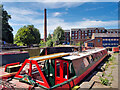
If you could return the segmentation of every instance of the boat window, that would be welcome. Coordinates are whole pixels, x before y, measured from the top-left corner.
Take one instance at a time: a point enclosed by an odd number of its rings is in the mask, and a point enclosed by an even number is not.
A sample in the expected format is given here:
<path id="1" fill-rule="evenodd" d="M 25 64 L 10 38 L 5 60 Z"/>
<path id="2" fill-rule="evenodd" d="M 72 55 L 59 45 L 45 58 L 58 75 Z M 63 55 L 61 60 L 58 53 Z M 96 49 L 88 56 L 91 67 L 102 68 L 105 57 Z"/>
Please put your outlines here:
<path id="1" fill-rule="evenodd" d="M 94 61 L 93 55 L 91 55 L 91 61 Z"/>
<path id="2" fill-rule="evenodd" d="M 60 62 L 58 62 L 57 65 L 57 76 L 60 77 Z"/>
<path id="3" fill-rule="evenodd" d="M 36 65 L 34 64 L 32 64 L 32 74 L 31 75 L 34 81 L 35 80 L 42 81 L 43 83 L 43 80 L 38 70 Z M 42 66 L 38 66 L 40 67 L 41 70 L 42 68 Z"/>
<path id="4" fill-rule="evenodd" d="M 91 61 L 88 57 L 87 57 L 86 58 L 88 61 L 90 65 Z"/>
<path id="5" fill-rule="evenodd" d="M 102 51 L 100 52 L 102 57 L 103 54 Z"/>
<path id="6" fill-rule="evenodd" d="M 92 63 L 93 61 L 91 55 L 89 57 L 90 62 Z"/>
<path id="7" fill-rule="evenodd" d="M 84 57 L 83 61 L 86 68 L 89 64 L 88 60 L 85 58 Z"/>
<path id="8" fill-rule="evenodd" d="M 68 79 L 67 76 L 67 63 L 64 62 L 63 65 L 63 69 L 64 67 L 63 72 L 63 78 Z"/>

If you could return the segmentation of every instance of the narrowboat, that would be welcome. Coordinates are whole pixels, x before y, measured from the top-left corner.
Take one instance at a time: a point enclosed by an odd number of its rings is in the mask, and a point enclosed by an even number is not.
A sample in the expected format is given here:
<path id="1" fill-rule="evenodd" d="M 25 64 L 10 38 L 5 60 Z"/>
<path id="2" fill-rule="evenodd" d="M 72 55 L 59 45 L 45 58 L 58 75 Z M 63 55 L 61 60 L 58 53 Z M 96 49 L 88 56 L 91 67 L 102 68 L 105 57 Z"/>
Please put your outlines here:
<path id="1" fill-rule="evenodd" d="M 10 82 L 11 83 L 15 84 L 14 88 L 29 88 L 29 90 L 32 86 L 32 88 L 43 89 L 53 89 L 66 88 L 70 89 L 72 88 L 80 82 L 103 60 L 107 55 L 108 54 L 106 49 L 104 48 L 97 48 L 93 49 L 89 49 L 82 52 L 77 51 L 68 53 L 57 53 L 41 56 L 32 57 L 25 60 L 23 64 L 22 64 L 20 68 L 14 77 Z M 11 69 L 16 67 L 20 65 L 17 65 L 13 67 L 12 66 L 6 69 Z"/>

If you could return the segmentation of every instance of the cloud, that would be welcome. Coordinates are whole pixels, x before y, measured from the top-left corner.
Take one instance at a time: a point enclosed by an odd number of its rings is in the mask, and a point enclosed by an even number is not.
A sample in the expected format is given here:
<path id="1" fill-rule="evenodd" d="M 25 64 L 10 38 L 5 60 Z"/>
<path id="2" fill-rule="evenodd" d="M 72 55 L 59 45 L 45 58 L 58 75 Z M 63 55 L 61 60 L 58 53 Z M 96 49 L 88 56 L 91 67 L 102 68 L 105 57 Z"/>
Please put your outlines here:
<path id="1" fill-rule="evenodd" d="M 54 15 L 55 17 L 61 15 L 61 13 L 60 12 L 57 12 L 53 13 L 53 17 Z"/>
<path id="2" fill-rule="evenodd" d="M 104 7 L 97 7 L 95 8 L 88 8 L 84 10 L 89 11 L 100 9 Z"/>
<path id="3" fill-rule="evenodd" d="M 118 21 L 113 20 L 109 21 L 100 21 L 99 19 L 99 21 L 87 19 L 85 18 L 86 19 L 82 21 L 70 22 L 65 22 L 64 19 L 59 18 L 55 17 L 49 17 L 47 21 L 48 21 L 47 28 L 47 33 L 50 34 L 48 33 L 53 33 L 54 29 L 59 26 L 61 26 L 64 30 L 67 29 L 68 30 L 69 29 L 70 30 L 72 28 L 79 28 L 94 27 L 101 27 L 110 28 L 114 28 L 118 27 Z M 43 24 L 43 19 L 30 19 L 29 21 L 30 24 L 32 24 L 37 28 L 40 30 L 41 36 L 43 39 L 44 35 L 44 24 L 43 26 L 44 22 Z M 22 27 L 24 25 L 29 25 L 25 23 L 27 22 L 23 22 L 23 24 L 19 24 L 18 22 L 16 23 L 11 23 L 11 24 L 13 27 L 19 25 L 17 26 Z M 15 29 L 14 31 L 14 35 L 15 35 L 16 31 Z M 30 23 L 30 22 L 34 22 L 32 23 Z"/>
<path id="4" fill-rule="evenodd" d="M 66 22 L 62 19 L 58 18 L 51 18 L 47 21 L 49 21 L 48 24 L 48 33 L 50 33 L 54 31 L 54 30 L 57 26 L 61 26 L 64 30 L 65 29 L 69 30 L 68 29 L 70 30 L 72 28 L 80 28 L 95 27 L 101 27 L 110 28 L 114 28 L 118 27 L 118 21 L 113 20 L 109 21 L 103 21 L 89 20 L 86 19 L 86 20 L 74 22 Z"/>
<path id="5" fill-rule="evenodd" d="M 68 13 L 66 12 L 54 12 L 53 15 L 55 17 L 60 16 Z"/>
<path id="6" fill-rule="evenodd" d="M 32 9 L 26 10 L 22 9 L 13 7 L 9 8 L 7 8 L 7 11 L 14 15 L 16 14 L 17 15 L 41 15 L 41 13 L 31 10 Z"/>
<path id="7" fill-rule="evenodd" d="M 26 3 L 20 8 L 16 7 L 14 8 L 13 6 L 5 7 L 7 8 L 6 10 L 11 14 L 12 18 L 9 22 L 10 22 L 11 25 L 14 29 L 13 34 L 14 32 L 14 36 L 16 34 L 17 30 L 21 27 L 25 25 L 32 24 L 37 28 L 40 30 L 41 35 L 42 39 L 44 34 L 43 30 L 44 32 L 43 18 L 41 18 L 38 16 L 42 14 L 39 12 L 37 12 L 38 8 L 42 9 L 46 8 L 51 9 L 56 8 L 54 9 L 59 8 L 68 8 L 66 9 L 73 7 L 80 6 L 78 5 L 84 4 L 80 2 L 78 3 L 74 2 L 74 3 L 67 2 L 55 3 L 33 3 L 35 2 L 32 3 L 28 6 L 25 5 L 28 5 Z M 51 33 L 53 33 L 54 29 L 58 26 L 60 26 L 64 29 L 78 28 L 95 27 L 102 27 L 109 28 L 107 27 L 111 28 L 116 27 L 114 28 L 118 27 L 118 21 L 113 20 L 109 21 L 93 20 L 85 18 L 82 19 L 82 21 L 76 21 L 72 22 L 74 21 L 68 22 L 64 21 L 64 19 L 56 17 L 62 15 L 68 12 L 55 12 L 53 13 L 54 17 L 48 17 L 48 26 L 47 28 L 48 34 Z M 29 8 L 26 9 L 26 8 L 27 7 Z M 30 9 L 31 7 L 32 9 L 32 10 Z M 34 9 L 35 7 L 35 11 Z M 37 15 L 37 19 L 36 17 Z M 25 6 L 26 6 L 26 7 L 24 7 Z"/>

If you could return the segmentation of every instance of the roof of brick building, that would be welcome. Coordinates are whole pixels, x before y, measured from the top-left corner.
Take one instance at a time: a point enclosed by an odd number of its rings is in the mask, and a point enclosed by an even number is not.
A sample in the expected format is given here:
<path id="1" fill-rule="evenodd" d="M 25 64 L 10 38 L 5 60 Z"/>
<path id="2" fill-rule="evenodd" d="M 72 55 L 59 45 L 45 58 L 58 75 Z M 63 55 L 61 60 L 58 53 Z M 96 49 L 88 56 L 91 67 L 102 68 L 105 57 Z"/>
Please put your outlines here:
<path id="1" fill-rule="evenodd" d="M 120 37 L 120 34 L 116 33 L 94 33 L 94 37 Z"/>

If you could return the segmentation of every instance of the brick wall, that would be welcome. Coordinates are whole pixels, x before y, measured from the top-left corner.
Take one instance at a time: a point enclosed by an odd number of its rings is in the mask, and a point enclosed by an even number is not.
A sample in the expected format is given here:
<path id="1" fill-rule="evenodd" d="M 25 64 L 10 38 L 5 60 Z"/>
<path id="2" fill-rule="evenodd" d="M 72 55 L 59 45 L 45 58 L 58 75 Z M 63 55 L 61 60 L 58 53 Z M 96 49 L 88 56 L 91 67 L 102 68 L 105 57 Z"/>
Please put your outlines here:
<path id="1" fill-rule="evenodd" d="M 102 43 L 102 38 L 100 37 L 96 37 L 95 39 L 94 46 L 97 47 L 102 47 L 103 46 Z M 100 41 L 99 42 L 99 40 L 100 40 Z"/>

